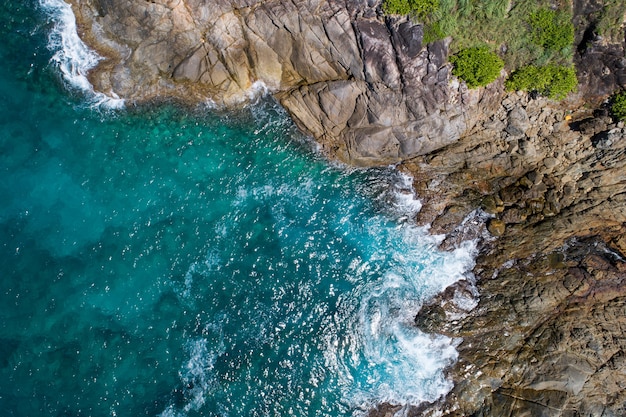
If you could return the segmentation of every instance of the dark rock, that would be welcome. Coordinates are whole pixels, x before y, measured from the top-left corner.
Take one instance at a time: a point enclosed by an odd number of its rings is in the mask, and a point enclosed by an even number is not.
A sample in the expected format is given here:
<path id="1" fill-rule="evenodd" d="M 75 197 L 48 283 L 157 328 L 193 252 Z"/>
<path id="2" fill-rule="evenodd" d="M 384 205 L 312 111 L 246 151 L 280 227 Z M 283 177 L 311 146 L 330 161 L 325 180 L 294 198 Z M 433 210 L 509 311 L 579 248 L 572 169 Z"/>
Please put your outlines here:
<path id="1" fill-rule="evenodd" d="M 504 211 L 504 203 L 498 195 L 489 195 L 484 198 L 482 202 L 482 207 L 484 211 L 490 214 L 498 214 Z"/>
<path id="2" fill-rule="evenodd" d="M 513 137 L 519 137 L 524 136 L 526 132 L 531 126 L 529 120 L 527 113 L 523 107 L 515 107 L 509 112 L 508 119 L 508 124 L 506 129 L 507 133 Z"/>
<path id="3" fill-rule="evenodd" d="M 402 23 L 398 26 L 398 30 L 392 33 L 395 48 L 400 48 L 403 55 L 409 58 L 416 58 L 422 49 L 423 30 L 423 26 L 413 24 L 410 20 Z"/>
<path id="4" fill-rule="evenodd" d="M 415 326 L 426 333 L 436 333 L 446 322 L 446 312 L 441 305 L 427 305 L 422 308 L 415 319 Z"/>
<path id="5" fill-rule="evenodd" d="M 505 224 L 516 223 L 524 223 L 528 217 L 528 210 L 516 207 L 512 208 L 508 209 L 502 214 L 501 219 Z"/>
<path id="6" fill-rule="evenodd" d="M 514 185 L 505 188 L 500 191 L 499 196 L 504 205 L 511 205 L 517 203 L 521 199 L 523 195 L 523 190 L 519 187 Z"/>

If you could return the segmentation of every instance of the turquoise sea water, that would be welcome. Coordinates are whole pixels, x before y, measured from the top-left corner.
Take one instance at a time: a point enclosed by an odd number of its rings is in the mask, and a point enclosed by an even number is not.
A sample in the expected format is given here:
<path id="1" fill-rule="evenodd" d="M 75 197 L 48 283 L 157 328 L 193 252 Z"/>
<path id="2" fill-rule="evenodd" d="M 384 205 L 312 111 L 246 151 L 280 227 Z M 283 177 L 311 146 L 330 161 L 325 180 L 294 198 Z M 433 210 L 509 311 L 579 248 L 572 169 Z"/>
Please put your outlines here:
<path id="1" fill-rule="evenodd" d="M 203 108 L 191 110 L 168 106 L 111 110 L 93 103 L 103 100 L 71 76 L 86 58 L 71 54 L 72 36 L 61 0 L 29 1 L 1 4 L 0 132 L 0 413 L 5 416 L 322 416 L 361 415 L 381 400 L 407 405 L 437 398 L 450 388 L 441 370 L 457 356 L 448 338 L 424 335 L 410 325 L 421 302 L 461 277 L 472 266 L 471 247 L 444 254 L 435 250 L 438 241 L 405 221 L 419 206 L 405 193 L 410 182 L 390 169 L 352 170 L 325 162 L 270 98 L 262 98 L 238 112 L 225 113 Z"/>

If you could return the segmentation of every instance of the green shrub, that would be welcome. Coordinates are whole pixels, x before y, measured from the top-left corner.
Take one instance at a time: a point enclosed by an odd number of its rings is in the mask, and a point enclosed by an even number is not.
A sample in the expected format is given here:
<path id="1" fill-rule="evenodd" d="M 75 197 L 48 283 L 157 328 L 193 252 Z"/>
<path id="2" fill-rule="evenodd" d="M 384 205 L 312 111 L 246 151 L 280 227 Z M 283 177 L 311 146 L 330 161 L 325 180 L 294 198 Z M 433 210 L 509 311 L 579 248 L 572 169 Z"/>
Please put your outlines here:
<path id="1" fill-rule="evenodd" d="M 437 8 L 439 4 L 439 0 L 384 0 L 382 6 L 383 10 L 386 14 L 411 15 L 422 17 L 434 12 Z"/>
<path id="2" fill-rule="evenodd" d="M 549 9 L 540 9 L 530 14 L 528 22 L 531 27 L 531 37 L 534 43 L 547 49 L 556 50 L 561 50 L 571 46 L 574 41 L 574 27 L 570 19 L 570 14 L 563 12 L 559 12 Z"/>
<path id="3" fill-rule="evenodd" d="M 611 112 L 616 119 L 622 120 L 626 120 L 626 91 L 613 95 L 610 101 L 611 108 Z"/>
<path id="4" fill-rule="evenodd" d="M 526 91 L 530 92 L 535 91 L 552 99 L 563 99 L 569 93 L 576 90 L 577 86 L 577 80 L 574 66 L 564 66 L 552 65 L 540 66 L 528 65 L 517 70 L 509 77 L 505 83 L 506 88 L 510 91 Z"/>
<path id="5" fill-rule="evenodd" d="M 626 16 L 626 2 L 623 0 L 604 0 L 602 10 L 599 15 L 599 19 L 597 23 L 597 28 L 598 34 L 604 37 L 611 43 L 620 43 L 624 41 L 624 27 L 623 29 L 624 16 Z"/>
<path id="6" fill-rule="evenodd" d="M 431 24 L 424 25 L 423 44 L 428 44 L 438 40 L 440 40 L 446 37 L 446 35 L 439 22 L 435 22 Z"/>
<path id="7" fill-rule="evenodd" d="M 411 6 L 409 0 L 384 0 L 382 7 L 384 12 L 388 14 L 408 15 L 411 11 Z"/>
<path id="8" fill-rule="evenodd" d="M 496 53 L 491 51 L 487 46 L 474 47 L 461 50 L 455 55 L 450 58 L 450 61 L 454 66 L 452 74 L 465 81 L 469 88 L 475 88 L 480 86 L 484 86 L 494 81 L 499 75 L 504 66 L 504 62 Z"/>

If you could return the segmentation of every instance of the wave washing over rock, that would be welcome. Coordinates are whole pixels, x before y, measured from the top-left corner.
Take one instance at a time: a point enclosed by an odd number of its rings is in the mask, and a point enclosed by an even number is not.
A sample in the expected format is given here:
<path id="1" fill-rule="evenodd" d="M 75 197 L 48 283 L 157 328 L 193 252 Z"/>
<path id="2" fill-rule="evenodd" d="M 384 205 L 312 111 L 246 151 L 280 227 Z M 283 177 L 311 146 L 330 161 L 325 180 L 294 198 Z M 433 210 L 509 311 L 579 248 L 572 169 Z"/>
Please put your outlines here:
<path id="1" fill-rule="evenodd" d="M 113 92 L 106 94 L 95 90 L 87 77 L 88 73 L 96 67 L 103 58 L 87 46 L 80 38 L 77 32 L 76 18 L 70 5 L 62 0 L 41 0 L 41 6 L 55 23 L 49 35 L 49 47 L 54 53 L 52 59 L 56 64 L 61 72 L 63 79 L 71 87 L 85 94 L 89 105 L 96 107 L 103 107 L 111 109 L 119 109 L 124 107 L 124 100 L 120 98 Z"/>
<path id="2" fill-rule="evenodd" d="M 439 399 L 453 387 L 442 371 L 457 358 L 452 338 L 425 334 L 412 325 L 414 317 L 423 302 L 465 276 L 473 266 L 475 244 L 467 243 L 451 253 L 437 250 L 441 240 L 409 221 L 421 207 L 412 195 L 411 180 L 391 168 L 360 170 L 329 164 L 316 153 L 273 100 L 266 97 L 236 112 L 218 113 L 166 105 L 103 113 L 94 109 L 92 97 L 69 98 L 46 68 L 58 68 L 59 57 L 78 57 L 74 52 L 22 53 L 34 47 L 78 45 L 55 35 L 51 38 L 36 23 L 37 10 L 16 3 L 1 8 L 2 18 L 10 22 L 1 33 L 8 43 L 0 50 L 12 65 L 9 71 L 0 72 L 0 90 L 9 100 L 4 110 L 1 161 L 4 168 L 0 190 L 7 198 L 0 212 L 1 265 L 0 304 L 1 329 L 0 406 L 9 415 L 151 415 L 174 416 L 215 415 L 364 415 L 381 401 L 406 405 Z M 60 71 L 69 80 L 85 81 L 82 61 L 60 61 L 76 67 Z M 59 25 L 51 30 L 66 33 L 68 9 L 44 3 L 46 12 L 58 10 Z M 95 55 L 79 48 L 82 57 L 94 59 Z"/>

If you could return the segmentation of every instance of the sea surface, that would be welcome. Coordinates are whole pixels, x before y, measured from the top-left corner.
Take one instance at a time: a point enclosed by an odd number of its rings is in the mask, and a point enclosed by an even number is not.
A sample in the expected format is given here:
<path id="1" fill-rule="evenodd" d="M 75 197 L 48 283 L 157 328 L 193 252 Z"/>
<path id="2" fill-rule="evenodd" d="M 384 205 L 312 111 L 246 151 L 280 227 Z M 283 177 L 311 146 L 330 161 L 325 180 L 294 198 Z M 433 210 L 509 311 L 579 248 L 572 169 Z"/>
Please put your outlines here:
<path id="1" fill-rule="evenodd" d="M 259 94 L 242 110 L 227 113 L 204 105 L 193 109 L 164 104 L 157 107 L 139 107 L 93 92 L 84 75 L 99 59 L 77 39 L 71 8 L 60 0 L 3 1 L 0 10 L 0 412 L 1 416 L 234 416 L 359 416 L 381 401 L 408 405 L 436 399 L 452 388 L 441 370 L 455 360 L 454 340 L 424 334 L 410 325 L 421 303 L 464 275 L 474 265 L 472 244 L 446 254 L 436 250 L 439 240 L 409 222 L 421 205 L 409 194 L 411 181 L 391 168 L 356 170 L 326 161 L 271 98 Z"/>

